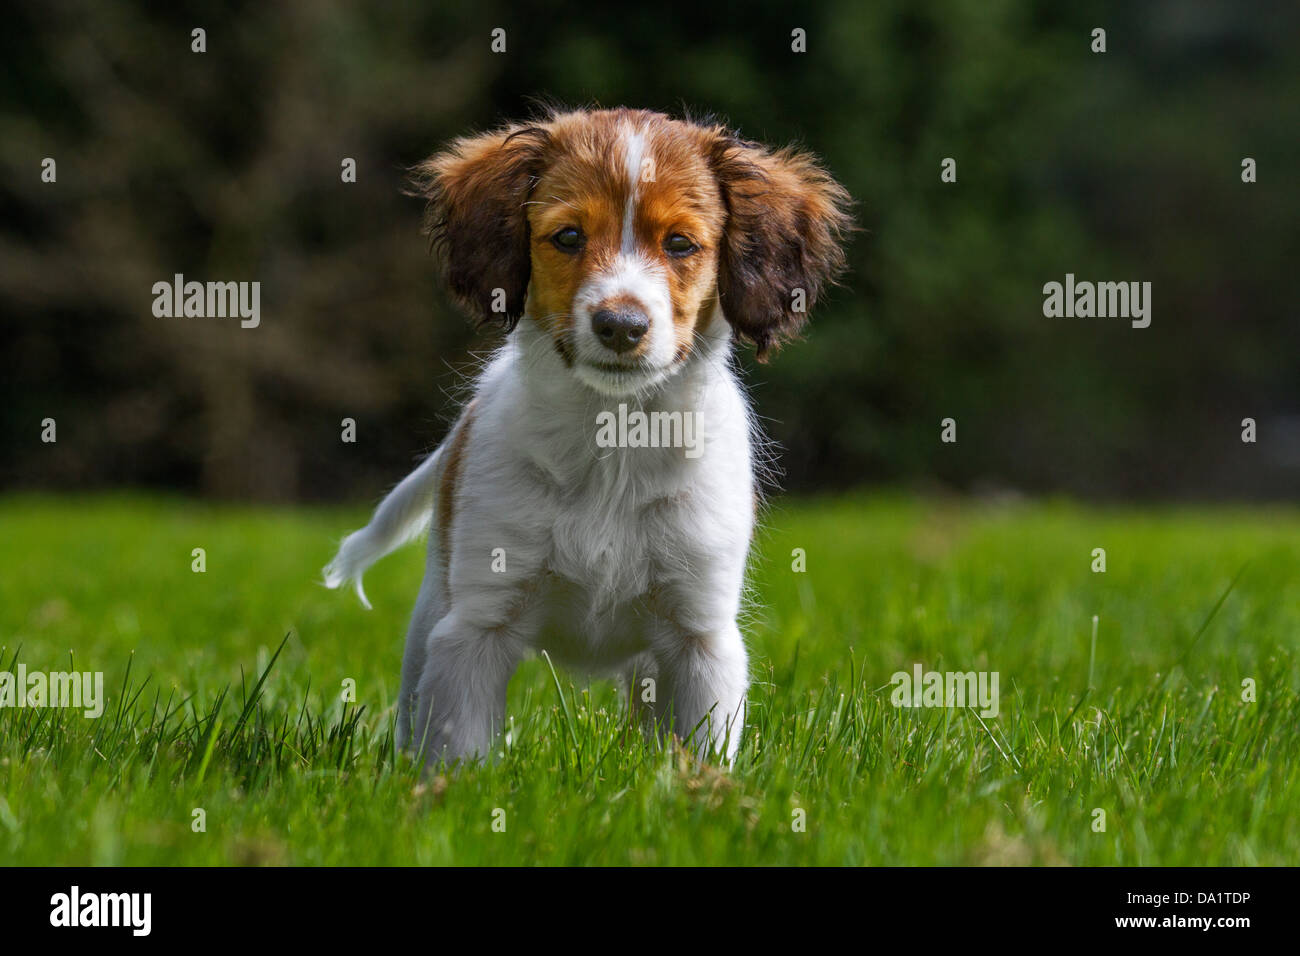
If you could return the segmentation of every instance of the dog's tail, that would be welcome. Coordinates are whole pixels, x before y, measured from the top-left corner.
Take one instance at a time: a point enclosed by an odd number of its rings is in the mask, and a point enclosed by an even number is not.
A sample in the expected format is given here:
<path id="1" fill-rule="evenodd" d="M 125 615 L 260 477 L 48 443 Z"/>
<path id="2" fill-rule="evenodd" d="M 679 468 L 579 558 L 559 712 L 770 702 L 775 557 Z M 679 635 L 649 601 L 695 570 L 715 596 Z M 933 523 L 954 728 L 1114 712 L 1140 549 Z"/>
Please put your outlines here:
<path id="1" fill-rule="evenodd" d="M 375 562 L 425 532 L 429 526 L 434 504 L 435 491 L 441 471 L 444 444 L 430 455 L 389 493 L 376 509 L 368 525 L 348 535 L 341 543 L 335 557 L 323 570 L 325 586 L 335 589 L 348 580 L 353 582 L 360 601 L 368 610 L 371 606 L 361 584 L 364 573 Z"/>

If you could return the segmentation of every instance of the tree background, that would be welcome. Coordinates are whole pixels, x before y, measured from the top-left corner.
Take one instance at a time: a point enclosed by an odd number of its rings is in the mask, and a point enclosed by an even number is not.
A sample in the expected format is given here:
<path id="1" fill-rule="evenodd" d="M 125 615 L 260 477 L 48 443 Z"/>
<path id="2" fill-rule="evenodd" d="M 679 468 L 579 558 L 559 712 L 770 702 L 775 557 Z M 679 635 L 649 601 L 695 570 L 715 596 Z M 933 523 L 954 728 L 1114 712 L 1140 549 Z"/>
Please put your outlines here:
<path id="1" fill-rule="evenodd" d="M 973 0 L 603 6 L 559 3 L 80 3 L 36 0 L 8 4 L 0 48 L 0 487 L 66 489 L 139 486 L 236 500 L 374 499 L 441 438 L 490 336 L 477 334 L 437 287 L 419 228 L 419 201 L 402 195 L 404 170 L 455 136 L 527 114 L 535 98 L 721 114 L 750 139 L 800 142 L 818 154 L 858 201 L 849 277 L 814 317 L 805 339 L 763 366 L 743 358 L 757 408 L 782 448 L 783 485 L 800 492 L 879 483 L 940 490 L 1063 493 L 1092 498 L 1284 498 L 1300 488 L 1300 327 L 1293 284 L 1300 255 L 1297 122 L 1300 117 L 1300 6 L 1211 0 L 1076 5 L 1044 0 Z M 1042 286 L 1070 272 L 1080 279 L 1153 282 L 1153 324 L 1141 331 L 1118 319 L 1045 319 Z M 261 328 L 244 331 L 234 319 L 155 319 L 151 286 L 180 272 L 190 280 L 261 281 Z M 943 417 L 957 419 L 958 444 L 938 441 Z M 40 442 L 40 420 L 57 419 L 58 443 Z M 358 443 L 340 442 L 342 418 L 358 420 Z M 58 183 L 40 182 L 42 158 L 57 159 Z M 942 158 L 957 159 L 958 183 L 940 182 Z M 1242 418 L 1258 421 L 1258 443 L 1241 443 Z M 1092 28 L 1107 29 L 1107 53 L 1090 52 Z M 1258 161 L 1258 183 L 1241 182 L 1242 158 Z M 357 160 L 358 182 L 340 182 L 342 158 Z M 192 28 L 207 30 L 207 53 L 190 52 Z M 791 52 L 792 29 L 807 30 L 807 53 Z M 506 30 L 507 52 L 490 51 L 491 30 Z"/>

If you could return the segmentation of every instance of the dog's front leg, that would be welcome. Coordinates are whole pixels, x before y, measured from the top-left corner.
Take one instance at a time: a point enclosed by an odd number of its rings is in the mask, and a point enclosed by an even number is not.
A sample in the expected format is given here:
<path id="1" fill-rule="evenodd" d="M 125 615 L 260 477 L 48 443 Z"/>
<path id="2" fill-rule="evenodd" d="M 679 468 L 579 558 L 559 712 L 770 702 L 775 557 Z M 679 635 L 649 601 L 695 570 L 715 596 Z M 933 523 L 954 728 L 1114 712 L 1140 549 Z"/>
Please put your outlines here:
<path id="1" fill-rule="evenodd" d="M 657 619 L 649 638 L 658 673 L 656 719 L 661 729 L 669 729 L 683 739 L 689 738 L 696 753 L 705 757 L 720 754 L 730 763 L 735 757 L 742 735 L 748 686 L 748 657 L 738 623 L 752 520 L 748 487 L 687 498 L 683 509 L 666 517 L 657 575 L 650 585 L 648 606 Z M 744 504 L 730 509 L 707 507 L 704 502 L 728 500 Z"/>
<path id="2" fill-rule="evenodd" d="M 444 574 L 436 552 L 436 544 L 431 543 L 429 565 L 409 624 L 405 643 L 397 708 L 396 741 L 398 748 L 404 750 L 416 748 L 419 742 L 413 739 L 412 727 L 415 719 L 414 714 L 418 707 L 418 687 L 425 668 L 429 635 L 440 620 L 445 616 L 447 604 L 443 580 Z"/>
<path id="3" fill-rule="evenodd" d="M 416 752 L 422 756 L 427 768 L 442 760 L 450 762 L 460 758 L 486 757 L 490 752 L 493 739 L 504 723 L 507 684 L 529 646 L 518 621 L 488 625 L 473 620 L 454 608 L 438 622 L 429 635 L 425 662 L 418 686 L 411 741 Z"/>
<path id="4" fill-rule="evenodd" d="M 748 659 L 741 632 L 733 619 L 713 628 L 702 630 L 665 622 L 656 641 L 655 657 L 659 673 L 655 707 L 660 726 L 683 738 L 689 738 L 695 751 L 703 756 L 721 754 L 729 761 L 733 760 L 739 744 L 745 716 L 745 700 L 748 687 Z"/>

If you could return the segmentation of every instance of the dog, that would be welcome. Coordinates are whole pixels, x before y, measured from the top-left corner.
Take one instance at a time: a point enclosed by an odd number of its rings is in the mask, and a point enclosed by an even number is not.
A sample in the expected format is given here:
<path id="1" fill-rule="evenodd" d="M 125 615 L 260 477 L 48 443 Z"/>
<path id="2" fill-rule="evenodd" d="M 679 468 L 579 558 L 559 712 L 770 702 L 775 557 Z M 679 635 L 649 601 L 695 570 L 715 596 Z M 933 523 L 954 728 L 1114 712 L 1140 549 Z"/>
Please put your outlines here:
<path id="1" fill-rule="evenodd" d="M 504 326 L 505 342 L 483 368 L 469 400 L 443 443 L 383 500 L 366 527 L 346 537 L 324 574 L 330 588 L 351 581 L 368 608 L 361 577 L 372 563 L 430 527 L 426 572 L 407 633 L 398 704 L 397 741 L 428 763 L 487 757 L 504 720 L 507 683 L 523 657 L 539 650 L 563 666 L 620 678 L 629 698 L 661 733 L 674 733 L 702 757 L 734 761 L 745 717 L 749 661 L 738 622 L 759 502 L 762 439 L 735 369 L 734 343 L 752 343 L 761 362 L 799 332 L 814 304 L 845 267 L 844 241 L 852 228 L 849 193 L 809 154 L 796 148 L 768 149 L 717 123 L 624 108 L 548 112 L 537 120 L 458 140 L 414 169 L 412 191 L 428 200 L 424 227 L 449 292 L 473 317 Z"/>

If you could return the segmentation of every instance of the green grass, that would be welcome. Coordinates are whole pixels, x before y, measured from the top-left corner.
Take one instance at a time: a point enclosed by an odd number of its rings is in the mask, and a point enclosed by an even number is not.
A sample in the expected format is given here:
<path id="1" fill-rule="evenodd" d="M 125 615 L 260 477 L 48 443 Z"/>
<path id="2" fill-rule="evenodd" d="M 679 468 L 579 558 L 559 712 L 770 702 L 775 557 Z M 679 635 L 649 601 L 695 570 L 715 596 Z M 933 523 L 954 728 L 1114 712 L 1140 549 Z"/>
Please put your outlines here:
<path id="1" fill-rule="evenodd" d="M 777 864 L 1294 864 L 1300 860 L 1297 639 L 1300 635 L 1300 512 L 1281 509 L 1084 509 L 1054 502 L 1009 507 L 888 497 L 777 503 L 759 543 L 754 581 L 761 603 L 748 623 L 753 675 L 749 730 L 735 768 L 726 773 L 649 742 L 629 724 L 613 686 L 560 672 L 563 703 L 544 660 L 527 661 L 510 686 L 510 732 L 497 762 L 421 777 L 392 747 L 391 730 L 402 636 L 422 570 L 422 548 L 413 547 L 378 564 L 366 580 L 375 611 L 315 583 L 337 537 L 364 522 L 363 510 L 258 510 L 133 497 L 0 499 L 0 668 L 102 670 L 110 703 L 98 721 L 61 709 L 0 709 L 0 863 L 31 864 Z M 1002 713 L 984 722 L 967 709 L 898 709 L 889 704 L 890 675 L 921 661 L 927 670 L 998 671 Z M 807 573 L 791 572 L 791 549 L 807 550 Z M 1095 547 L 1107 549 L 1107 573 L 1089 571 Z M 190 571 L 194 547 L 206 548 L 207 573 Z M 344 679 L 356 680 L 357 704 L 340 702 Z M 191 829 L 194 808 L 206 811 L 206 833 Z M 1257 700 L 1242 701 L 1243 679 L 1255 680 Z M 1106 832 L 1093 832 L 1094 808 L 1106 811 Z M 806 831 L 792 830 L 795 809 L 806 812 Z M 493 831 L 495 809 L 504 809 L 505 832 Z M 1094 656 L 1091 646 L 1092 615 L 1100 616 Z"/>

